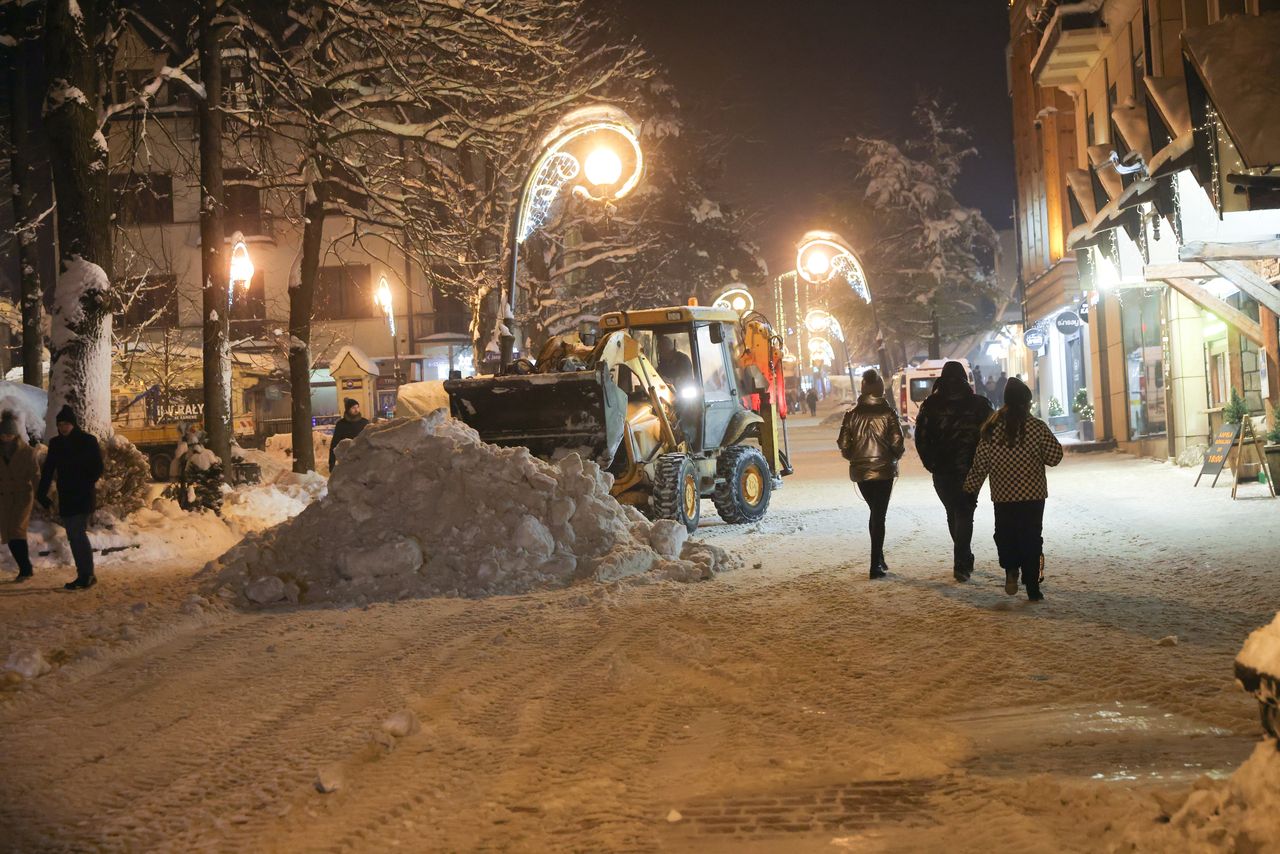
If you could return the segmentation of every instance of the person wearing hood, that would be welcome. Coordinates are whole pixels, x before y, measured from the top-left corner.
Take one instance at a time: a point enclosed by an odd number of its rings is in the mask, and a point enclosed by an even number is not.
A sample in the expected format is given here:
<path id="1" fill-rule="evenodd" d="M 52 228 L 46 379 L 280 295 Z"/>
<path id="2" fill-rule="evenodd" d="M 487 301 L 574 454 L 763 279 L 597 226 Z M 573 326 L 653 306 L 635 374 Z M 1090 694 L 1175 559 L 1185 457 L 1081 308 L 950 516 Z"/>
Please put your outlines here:
<path id="1" fill-rule="evenodd" d="M 935 490 L 945 510 L 948 528 L 953 544 L 953 576 L 957 582 L 968 582 L 974 567 L 974 556 L 971 550 L 974 516 L 978 496 L 964 491 L 964 481 L 969 472 L 978 443 L 982 426 L 992 414 L 992 406 L 986 398 L 975 393 L 969 384 L 964 366 L 957 361 L 947 361 L 933 391 L 920 407 L 915 428 L 916 449 L 924 466 L 932 475 Z"/>
<path id="2" fill-rule="evenodd" d="M 965 480 L 964 489 L 976 496 L 987 477 L 991 480 L 990 490 L 995 512 L 995 538 L 1000 564 L 1006 573 L 1005 591 L 1010 596 L 1017 594 L 1020 574 L 1030 602 L 1043 601 L 1041 586 L 1044 579 L 1042 526 L 1044 509 L 1048 494 L 1045 469 L 1059 464 L 1064 456 L 1062 446 L 1044 421 L 1030 415 L 1032 391 L 1017 378 L 1009 378 L 1004 390 L 1004 404 L 983 426 L 971 469 Z"/>
<path id="3" fill-rule="evenodd" d="M 15 581 L 22 582 L 34 576 L 27 541 L 27 530 L 39 480 L 39 467 L 35 451 L 21 434 L 14 414 L 6 411 L 0 418 L 0 535 L 6 543 L 19 571 Z"/>
<path id="4" fill-rule="evenodd" d="M 96 484 L 103 472 L 103 460 L 97 438 L 80 429 L 75 413 L 69 405 L 64 405 L 56 417 L 57 434 L 50 440 L 36 495 L 37 500 L 47 510 L 53 506 L 48 494 L 50 484 L 56 481 L 59 515 L 65 528 L 77 571 L 77 579 L 63 586 L 69 590 L 86 589 L 96 584 L 92 546 L 87 535 L 87 525 L 95 507 Z"/>
<path id="5" fill-rule="evenodd" d="M 329 450 L 329 470 L 331 475 L 336 463 L 335 451 L 340 442 L 357 437 L 368 425 L 369 421 L 361 415 L 359 402 L 351 398 L 345 398 L 344 403 L 344 416 L 335 426 Z"/>
<path id="6" fill-rule="evenodd" d="M 856 405 L 845 416 L 837 442 L 842 455 L 849 461 L 850 479 L 855 482 L 870 510 L 869 529 L 871 540 L 870 579 L 883 578 L 889 570 L 884 558 L 883 546 L 886 530 L 886 518 L 894 481 L 898 474 L 898 461 L 904 453 L 904 439 L 898 415 L 884 397 L 885 389 L 883 381 L 875 370 L 863 372 L 860 394 Z"/>

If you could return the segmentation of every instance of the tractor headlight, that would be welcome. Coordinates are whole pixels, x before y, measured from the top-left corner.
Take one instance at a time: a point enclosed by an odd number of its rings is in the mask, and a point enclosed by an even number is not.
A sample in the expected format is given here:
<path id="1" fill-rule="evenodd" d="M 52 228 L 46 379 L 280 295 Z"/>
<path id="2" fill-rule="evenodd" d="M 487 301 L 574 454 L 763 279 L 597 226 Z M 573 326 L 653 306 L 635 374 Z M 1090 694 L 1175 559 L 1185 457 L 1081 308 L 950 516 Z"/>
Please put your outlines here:
<path id="1" fill-rule="evenodd" d="M 684 400 L 695 400 L 698 396 L 698 391 L 696 386 L 692 385 L 687 385 L 679 390 L 679 397 Z"/>

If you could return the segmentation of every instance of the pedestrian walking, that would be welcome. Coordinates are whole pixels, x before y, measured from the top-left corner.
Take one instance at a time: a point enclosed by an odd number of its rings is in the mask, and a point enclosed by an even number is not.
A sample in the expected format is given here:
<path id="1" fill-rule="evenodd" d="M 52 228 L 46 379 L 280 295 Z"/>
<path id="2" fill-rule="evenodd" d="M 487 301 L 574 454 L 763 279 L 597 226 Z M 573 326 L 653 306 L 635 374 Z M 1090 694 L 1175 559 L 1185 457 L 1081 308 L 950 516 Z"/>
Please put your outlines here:
<path id="1" fill-rule="evenodd" d="M 993 407 L 998 408 L 1004 404 L 1004 390 L 1008 381 L 1008 377 L 1005 371 L 1001 371 L 996 381 L 997 398 L 992 400 Z"/>
<path id="2" fill-rule="evenodd" d="M 19 570 L 14 582 L 22 582 L 34 577 L 27 540 L 27 530 L 39 480 L 39 467 L 35 451 L 20 433 L 15 416 L 10 412 L 4 412 L 0 419 L 0 535 L 6 544 Z"/>
<path id="3" fill-rule="evenodd" d="M 1006 594 L 1017 594 L 1020 574 L 1030 602 L 1043 601 L 1041 585 L 1044 577 L 1042 526 L 1045 503 L 1048 496 L 1045 468 L 1058 465 L 1064 456 L 1062 446 L 1044 422 L 1030 415 L 1032 391 L 1017 378 L 1009 378 L 1004 393 L 1005 404 L 984 424 L 971 469 L 964 483 L 965 490 L 976 496 L 987 477 L 991 480 L 990 490 L 995 512 L 995 539 L 1000 565 L 1006 572 Z"/>
<path id="4" fill-rule="evenodd" d="M 807 407 L 811 416 L 816 416 L 819 397 L 815 388 L 811 387 L 806 394 L 806 401 Z"/>
<path id="5" fill-rule="evenodd" d="M 329 469 L 331 475 L 336 463 L 336 448 L 341 441 L 356 438 L 369 424 L 368 419 L 362 416 L 359 403 L 354 399 L 347 397 L 344 401 L 344 416 L 335 426 L 329 450 Z"/>
<path id="6" fill-rule="evenodd" d="M 915 434 L 916 447 L 922 463 L 931 474 L 936 492 L 945 509 L 948 529 L 953 542 L 953 576 L 957 582 L 968 582 L 974 568 L 974 556 L 971 550 L 974 514 L 978 495 L 964 491 L 964 482 L 970 470 L 983 426 L 992 414 L 992 406 L 986 398 L 975 393 L 968 383 L 964 366 L 954 360 L 944 365 L 937 387 L 921 405 L 916 423 Z"/>
<path id="7" fill-rule="evenodd" d="M 884 397 L 885 389 L 883 381 L 873 368 L 862 374 L 860 394 L 856 405 L 845 416 L 838 439 L 838 446 L 845 459 L 849 461 L 850 479 L 855 483 L 870 509 L 869 530 L 871 539 L 870 578 L 874 580 L 885 576 L 888 570 L 883 549 L 886 530 L 886 518 L 894 481 L 898 473 L 898 461 L 904 453 L 904 439 L 898 415 Z"/>
<path id="8" fill-rule="evenodd" d="M 63 586 L 69 590 L 86 589 L 96 584 L 92 546 L 87 535 L 87 525 L 95 507 L 95 486 L 103 472 L 103 462 L 97 438 L 81 429 L 72 407 L 64 405 L 56 417 L 57 434 L 50 440 L 35 497 L 47 511 L 53 506 L 48 494 L 50 484 L 56 482 L 59 515 L 66 532 L 77 571 L 77 578 Z"/>
<path id="9" fill-rule="evenodd" d="M 1001 390 L 997 385 L 996 379 L 992 377 L 988 377 L 983 388 L 984 395 L 985 395 L 994 408 L 998 409 L 1003 403 L 1001 399 Z"/>

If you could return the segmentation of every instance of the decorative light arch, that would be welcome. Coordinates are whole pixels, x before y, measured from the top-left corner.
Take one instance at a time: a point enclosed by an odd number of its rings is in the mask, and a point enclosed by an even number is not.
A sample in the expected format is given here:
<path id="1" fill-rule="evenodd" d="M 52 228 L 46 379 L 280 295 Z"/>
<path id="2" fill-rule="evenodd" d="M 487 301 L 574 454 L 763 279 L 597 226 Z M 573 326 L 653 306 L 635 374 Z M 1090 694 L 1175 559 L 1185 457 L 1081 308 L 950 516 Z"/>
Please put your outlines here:
<path id="1" fill-rule="evenodd" d="M 866 304 L 872 301 L 863 268 L 855 252 L 839 235 L 829 231 L 814 230 L 806 233 L 797 245 L 796 266 L 797 274 L 812 285 L 824 285 L 839 275 Z"/>
<path id="2" fill-rule="evenodd" d="M 743 285 L 735 285 L 722 292 L 715 300 L 712 305 L 717 308 L 726 308 L 742 313 L 753 310 L 755 305 L 753 295 Z"/>

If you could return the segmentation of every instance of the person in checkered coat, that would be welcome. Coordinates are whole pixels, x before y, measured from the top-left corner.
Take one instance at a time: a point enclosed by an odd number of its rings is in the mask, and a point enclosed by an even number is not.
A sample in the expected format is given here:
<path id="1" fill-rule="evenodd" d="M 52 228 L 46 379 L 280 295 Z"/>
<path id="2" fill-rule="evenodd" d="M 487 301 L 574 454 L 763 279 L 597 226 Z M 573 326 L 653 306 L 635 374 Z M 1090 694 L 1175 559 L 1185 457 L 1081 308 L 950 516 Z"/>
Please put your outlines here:
<path id="1" fill-rule="evenodd" d="M 1004 404 L 983 426 L 971 468 L 964 482 L 965 491 L 977 495 L 988 476 L 995 513 L 995 538 L 1000 565 L 1006 572 L 1006 594 L 1017 594 L 1020 573 L 1029 601 L 1042 601 L 1043 561 L 1042 520 L 1048 492 L 1045 469 L 1060 464 L 1063 456 L 1062 446 L 1044 422 L 1030 415 L 1031 389 L 1015 377 L 1008 380 L 1004 390 Z"/>

